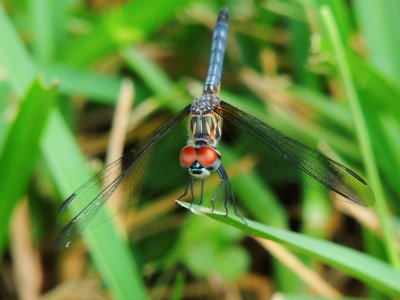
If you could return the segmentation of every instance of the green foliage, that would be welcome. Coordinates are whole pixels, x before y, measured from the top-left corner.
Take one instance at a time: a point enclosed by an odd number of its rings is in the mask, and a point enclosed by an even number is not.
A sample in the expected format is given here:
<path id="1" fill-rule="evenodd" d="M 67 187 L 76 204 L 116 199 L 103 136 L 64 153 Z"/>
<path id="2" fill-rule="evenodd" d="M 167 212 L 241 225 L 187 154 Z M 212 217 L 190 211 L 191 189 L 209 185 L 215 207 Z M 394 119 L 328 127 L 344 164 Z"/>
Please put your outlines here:
<path id="1" fill-rule="evenodd" d="M 220 274 L 226 280 L 231 281 L 239 278 L 245 274 L 249 266 L 249 259 L 248 254 L 237 242 L 243 238 L 243 234 L 235 229 L 226 227 L 214 222 L 207 222 L 207 220 L 195 217 L 191 217 L 187 219 L 183 229 L 179 247 L 184 263 L 190 271 L 198 276 L 205 278 L 210 274 Z"/>
<path id="2" fill-rule="evenodd" d="M 214 212 L 196 205 L 191 206 L 188 203 L 178 202 L 179 204 L 197 214 L 206 215 L 212 218 L 235 227 L 245 232 L 250 235 L 269 239 L 292 247 L 297 250 L 317 258 L 336 268 L 337 268 L 375 287 L 385 293 L 395 296 L 400 296 L 400 287 L 397 282 L 400 277 L 400 271 L 399 271 L 376 259 L 365 254 L 343 246 L 293 232 L 277 228 L 267 226 L 250 220 L 245 220 L 246 224 L 239 217 L 231 215 L 226 216 L 223 212 L 215 211 Z"/>
<path id="3" fill-rule="evenodd" d="M 243 295 L 261 290 L 246 286 L 249 278 L 268 284 L 287 299 L 319 299 L 308 296 L 313 287 L 295 268 L 246 237 L 253 235 L 273 240 L 287 247 L 299 261 L 345 295 L 375 298 L 399 297 L 400 267 L 399 248 L 400 178 L 400 65 L 398 1 L 324 1 L 320 0 L 220 1 L 168 0 L 82 1 L 23 0 L 2 2 L 0 8 L 0 248 L 5 266 L 10 252 L 13 266 L 18 266 L 15 239 L 9 233 L 13 228 L 13 213 L 18 202 L 27 195 L 32 214 L 33 248 L 37 254 L 55 265 L 42 264 L 44 276 L 53 280 L 44 283 L 42 293 L 52 292 L 70 280 L 63 275 L 68 255 L 79 258 L 79 279 L 96 278 L 100 283 L 96 293 L 122 299 L 170 298 L 181 299 L 196 295 L 191 287 L 201 283 L 202 296 L 223 297 L 214 290 L 219 287 L 222 294 L 237 290 Z M 134 84 L 135 102 L 129 129 L 127 147 L 131 147 L 201 93 L 211 44 L 211 32 L 218 11 L 223 5 L 229 8 L 231 28 L 220 95 L 227 102 L 253 115 L 289 136 L 323 152 L 363 175 L 376 194 L 376 206 L 366 210 L 353 205 L 350 210 L 333 207 L 331 194 L 293 176 L 283 163 L 272 158 L 262 146 L 226 125 L 223 142 L 219 146 L 238 201 L 240 213 L 248 219 L 246 227 L 232 212 L 227 217 L 214 213 L 206 213 L 210 218 L 190 215 L 186 210 L 178 211 L 174 201 L 182 192 L 186 183 L 180 176 L 165 178 L 165 173 L 179 167 L 178 152 L 186 138 L 184 134 L 165 140 L 151 160 L 138 187 L 138 194 L 150 191 L 151 197 L 126 213 L 126 221 L 132 230 L 133 239 L 126 239 L 119 233 L 120 221 L 106 222 L 81 233 L 92 260 L 85 260 L 78 242 L 62 252 L 50 252 L 58 229 L 55 225 L 56 212 L 61 202 L 103 166 L 99 161 L 107 151 L 104 136 L 111 125 L 111 114 L 128 77 Z M 320 267 L 319 262 L 346 274 L 348 278 L 335 282 L 337 276 Z M 4 291 L 4 298 L 13 298 L 22 288 L 16 283 L 17 290 Z M 204 206 L 208 206 L 213 185 L 206 187 Z M 339 295 L 317 291 L 316 295 L 324 299 Z M 353 291 L 351 277 L 363 283 Z M 190 208 L 197 213 L 205 208 L 194 205 Z M 1 272 L 12 278 L 7 267 Z M 165 171 L 153 175 L 159 167 Z"/>
<path id="4" fill-rule="evenodd" d="M 0 192 L 2 196 L 0 215 L 1 224 L 0 225 L 0 252 L 4 247 L 4 240 L 6 236 L 11 214 L 19 200 L 23 197 L 28 185 L 29 179 L 34 169 L 40 153 L 40 145 L 44 131 L 46 127 L 48 117 L 53 107 L 56 94 L 56 90 L 54 86 L 50 87 L 46 87 L 40 78 L 34 81 L 27 91 L 21 102 L 19 110 L 15 119 L 10 125 L 10 127 L 7 131 L 0 158 L 0 172 L 3 178 L 0 182 Z"/>

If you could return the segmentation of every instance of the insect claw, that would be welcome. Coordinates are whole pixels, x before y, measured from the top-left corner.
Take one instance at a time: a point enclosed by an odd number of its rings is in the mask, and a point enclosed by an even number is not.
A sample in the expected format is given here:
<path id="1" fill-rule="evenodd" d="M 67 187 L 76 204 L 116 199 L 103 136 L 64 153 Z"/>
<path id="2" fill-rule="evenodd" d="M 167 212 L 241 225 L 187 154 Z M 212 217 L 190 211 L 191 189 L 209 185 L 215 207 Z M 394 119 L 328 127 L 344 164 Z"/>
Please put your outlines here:
<path id="1" fill-rule="evenodd" d="M 248 225 L 246 221 L 241 215 L 236 212 L 235 211 L 236 216 L 237 216 L 243 221 L 244 225 L 248 226 L 246 225 Z"/>

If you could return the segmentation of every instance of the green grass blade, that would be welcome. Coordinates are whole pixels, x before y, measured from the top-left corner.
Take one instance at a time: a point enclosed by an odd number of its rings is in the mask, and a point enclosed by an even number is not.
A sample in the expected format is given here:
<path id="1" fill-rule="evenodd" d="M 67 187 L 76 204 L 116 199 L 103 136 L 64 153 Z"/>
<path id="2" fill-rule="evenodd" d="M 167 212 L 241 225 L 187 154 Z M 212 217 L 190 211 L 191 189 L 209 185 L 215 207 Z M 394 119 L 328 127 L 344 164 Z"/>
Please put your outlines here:
<path id="1" fill-rule="evenodd" d="M 384 75 L 382 71 L 380 71 L 355 55 L 349 55 L 348 61 L 355 74 L 357 74 L 356 79 L 359 90 L 364 92 L 368 96 L 365 100 L 367 103 L 372 102 L 370 103 L 380 111 L 387 113 L 400 112 L 400 104 L 398 100 L 400 96 L 400 86 L 393 80 Z"/>
<path id="2" fill-rule="evenodd" d="M 318 91 L 308 89 L 298 85 L 291 85 L 286 91 L 290 96 L 295 97 L 296 103 L 300 103 L 307 107 L 310 107 L 315 113 L 315 118 L 317 118 L 318 124 L 326 124 L 332 126 L 325 126 L 329 128 L 335 126 L 334 128 L 340 129 L 342 128 L 350 131 L 352 128 L 351 116 L 347 109 L 343 106 L 339 105 L 333 101 L 331 101 L 332 99 Z"/>
<path id="3" fill-rule="evenodd" d="M 398 177 L 400 170 L 400 158 L 396 150 L 400 148 L 400 125 L 397 120 L 396 121 L 392 116 L 382 120 L 384 130 L 385 134 L 384 133 L 383 137 L 385 141 L 385 145 L 388 145 L 387 149 L 391 152 L 390 157 L 392 158 L 391 163 L 392 168 L 397 171 L 395 178 L 399 178 Z"/>
<path id="4" fill-rule="evenodd" d="M 45 74 L 45 78 L 49 79 L 54 78 L 58 78 L 60 81 L 60 92 L 70 95 L 79 95 L 84 96 L 93 101 L 101 103 L 114 105 L 116 100 L 120 92 L 122 81 L 122 77 L 113 77 L 63 65 L 51 64 L 39 64 L 38 69 Z"/>
<path id="5" fill-rule="evenodd" d="M 18 96 L 22 97 L 26 89 L 31 83 L 34 77 L 34 66 L 30 60 L 29 55 L 20 40 L 16 31 L 6 14 L 2 5 L 0 3 L 0 27 L 2 31 L 0 42 L 0 64 L 7 72 L 7 79 Z"/>
<path id="6" fill-rule="evenodd" d="M 131 48 L 122 51 L 122 55 L 126 62 L 129 67 L 140 76 L 145 83 L 152 91 L 156 95 L 158 100 L 160 104 L 165 105 L 170 108 L 174 111 L 179 110 L 187 103 L 183 104 L 172 97 L 171 97 L 175 92 L 174 87 L 175 87 L 174 83 L 164 71 L 152 61 L 136 49 Z M 171 101 L 173 99 L 176 101 Z"/>
<path id="7" fill-rule="evenodd" d="M 367 51 L 367 55 L 371 62 L 389 78 L 400 85 L 400 34 L 398 30 L 392 30 L 400 27 L 400 21 L 398 17 L 398 13 L 400 9 L 400 2 L 396 0 L 385 0 L 387 1 L 373 0 L 366 1 L 358 0 L 354 2 L 354 9 L 357 16 L 360 29 L 366 42 Z"/>
<path id="8" fill-rule="evenodd" d="M 110 289 L 114 292 L 118 299 L 132 299 L 131 296 L 134 295 L 139 299 L 145 299 L 147 298 L 143 282 L 136 264 L 134 258 L 130 255 L 128 246 L 117 233 L 111 222 L 106 222 L 102 224 L 84 232 L 83 236 L 87 242 L 92 256 L 97 266 L 101 272 Z M 42 148 L 47 165 L 58 189 L 61 195 L 65 198 L 69 196 L 73 191 L 92 176 L 88 169 L 84 158 L 75 142 L 73 137 L 58 113 L 52 115 L 49 124 L 44 143 Z M 70 212 L 75 214 L 79 212 Z M 53 145 L 57 145 L 56 149 Z"/>
<path id="9" fill-rule="evenodd" d="M 306 188 L 303 190 L 302 221 L 302 231 L 303 233 L 314 237 L 323 238 L 327 237 L 327 230 L 329 225 L 330 217 L 332 210 L 331 204 L 328 199 L 327 195 L 325 197 L 321 197 L 321 192 L 314 190 L 310 188 Z M 325 194 L 328 194 L 326 190 Z"/>
<path id="10" fill-rule="evenodd" d="M 99 21 L 88 35 L 84 36 L 68 47 L 64 53 L 65 61 L 74 65 L 87 65 L 123 46 L 141 41 L 158 29 L 164 23 L 174 17 L 176 12 L 184 7 L 190 0 L 169 0 L 165 1 L 149 0 L 137 0 L 135 1 L 129 1 L 122 5 L 115 8 L 107 13 L 105 18 Z"/>
<path id="11" fill-rule="evenodd" d="M 37 79 L 32 84 L 21 103 L 19 112 L 16 118 L 10 127 L 4 143 L 0 158 L 0 175 L 1 173 L 0 190 L 1 197 L 0 204 L 0 253 L 3 249 L 8 231 L 8 224 L 15 206 L 26 191 L 27 186 L 31 175 L 35 167 L 36 161 L 40 153 L 40 144 L 47 120 L 48 115 L 53 106 L 57 90 L 53 87 L 46 87 L 43 83 L 41 79 Z M 30 155 L 25 155 L 28 150 Z"/>
<path id="12" fill-rule="evenodd" d="M 185 285 L 185 281 L 186 277 L 184 273 L 182 272 L 178 272 L 177 274 L 173 285 L 170 299 L 173 300 L 179 300 L 184 299 L 183 296 Z"/>
<path id="13" fill-rule="evenodd" d="M 109 287 L 115 294 L 118 299 L 132 299 L 132 294 L 138 299 L 147 299 L 144 285 L 140 277 L 140 273 L 134 260 L 130 254 L 127 244 L 118 237 L 112 224 L 107 223 L 94 229 L 86 232 L 84 236 L 87 242 L 95 263 Z M 64 197 L 70 194 L 76 187 L 82 183 L 81 179 L 88 179 L 91 174 L 86 166 L 84 158 L 64 121 L 59 113 L 53 113 L 50 117 L 49 122 L 42 145 L 42 151 L 59 190 Z M 15 93 L 19 95 L 23 94 L 35 74 L 34 64 L 1 6 L 0 7 L 0 25 L 8 41 L 0 45 L 0 62 L 6 71 Z"/>
<path id="14" fill-rule="evenodd" d="M 164 95 L 170 92 L 173 86 L 172 80 L 167 76 L 163 70 L 162 70 L 138 50 L 133 48 L 123 50 L 122 54 L 128 65 L 130 67 L 141 76 L 141 77 L 152 90 L 158 95 Z"/>
<path id="15" fill-rule="evenodd" d="M 394 230 L 390 221 L 389 211 L 387 206 L 384 193 L 373 150 L 370 137 L 362 110 L 359 97 L 358 97 L 351 72 L 341 40 L 338 33 L 335 21 L 328 7 L 326 6 L 321 8 L 320 12 L 330 40 L 333 46 L 335 57 L 338 64 L 338 72 L 348 98 L 355 124 L 357 137 L 360 145 L 361 153 L 366 169 L 371 186 L 376 196 L 376 203 L 377 211 L 379 215 L 384 235 L 384 242 L 388 256 L 391 262 L 396 268 L 400 268 L 400 258 L 397 253 L 394 241 L 395 237 Z"/>
<path id="16" fill-rule="evenodd" d="M 374 287 L 384 293 L 390 296 L 396 297 L 400 296 L 400 272 L 383 262 L 358 251 L 339 245 L 333 243 L 286 230 L 272 227 L 255 222 L 250 220 L 246 220 L 247 225 L 239 218 L 231 214 L 225 217 L 225 213 L 216 211 L 212 212 L 209 208 L 200 207 L 200 206 L 178 201 L 180 205 L 199 215 L 206 215 L 216 220 L 237 228 L 241 230 L 247 234 L 272 240 L 311 256 L 320 260 L 327 264 L 344 272 Z"/>
<path id="17" fill-rule="evenodd" d="M 281 299 L 284 300 L 325 300 L 328 298 L 324 297 L 320 297 L 311 295 L 307 295 L 301 294 L 303 295 L 291 293 L 281 293 Z M 370 300 L 371 298 L 350 297 L 336 297 L 333 299 L 340 300 Z"/>
<path id="18" fill-rule="evenodd" d="M 7 101 L 0 101 L 0 149 L 2 149 L 6 134 L 6 131 L 8 127 L 9 123 L 9 121 L 7 117 L 8 113 L 8 109 L 7 108 L 8 104 Z M 9 85 L 5 82 L 0 82 L 0 99 L 7 99 L 7 98 L 9 94 Z"/>
<path id="19" fill-rule="evenodd" d="M 31 24 L 33 39 L 33 43 L 32 47 L 34 55 L 37 59 L 43 62 L 48 62 L 54 60 L 56 56 L 62 40 L 65 38 L 65 30 L 67 26 L 65 23 L 65 16 L 64 12 L 66 7 L 67 1 L 37 0 L 30 0 L 29 3 Z"/>

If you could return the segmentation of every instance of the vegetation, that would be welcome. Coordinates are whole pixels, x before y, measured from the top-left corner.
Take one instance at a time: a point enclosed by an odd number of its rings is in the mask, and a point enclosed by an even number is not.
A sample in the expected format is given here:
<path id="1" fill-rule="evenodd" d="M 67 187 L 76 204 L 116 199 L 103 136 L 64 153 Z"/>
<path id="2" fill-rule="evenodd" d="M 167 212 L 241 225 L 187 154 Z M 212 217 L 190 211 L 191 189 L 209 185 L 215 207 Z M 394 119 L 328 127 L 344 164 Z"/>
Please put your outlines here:
<path id="1" fill-rule="evenodd" d="M 101 1 L 8 0 L 0 5 L 0 131 L 0 298 L 42 299 L 108 299 L 267 299 L 279 293 L 286 299 L 347 298 L 400 299 L 399 217 L 400 213 L 400 60 L 399 3 L 395 1 L 291 0 L 241 1 L 149 0 Z M 290 136 L 322 152 L 363 175 L 375 194 L 375 205 L 368 208 L 349 203 L 301 177 L 283 161 L 268 155 L 260 144 L 227 125 L 220 148 L 238 203 L 240 214 L 246 218 L 246 224 L 232 212 L 225 217 L 221 197 L 216 200 L 217 211 L 207 209 L 216 182 L 206 185 L 203 207 L 175 201 L 185 188 L 188 179 L 178 160 L 179 149 L 185 144 L 185 123 L 177 127 L 138 170 L 138 180 L 120 189 L 142 200 L 114 218 L 101 217 L 66 249 L 53 251 L 54 241 L 60 229 L 56 225 L 57 211 L 63 200 L 122 151 L 126 129 L 126 151 L 200 95 L 208 64 L 212 31 L 218 11 L 222 6 L 228 6 L 231 26 L 220 97 Z"/>

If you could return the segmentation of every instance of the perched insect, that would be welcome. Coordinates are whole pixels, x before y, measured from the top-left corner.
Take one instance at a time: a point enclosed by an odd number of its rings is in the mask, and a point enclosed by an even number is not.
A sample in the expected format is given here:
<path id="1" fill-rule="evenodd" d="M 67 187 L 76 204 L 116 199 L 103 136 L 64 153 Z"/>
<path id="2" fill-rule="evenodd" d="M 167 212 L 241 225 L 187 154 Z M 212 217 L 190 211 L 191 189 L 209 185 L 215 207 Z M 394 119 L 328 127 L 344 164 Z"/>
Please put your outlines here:
<path id="1" fill-rule="evenodd" d="M 61 206 L 59 213 L 64 214 L 67 208 L 74 205 L 80 207 L 80 212 L 69 220 L 58 236 L 55 247 L 58 249 L 69 245 L 70 241 L 90 224 L 95 216 L 122 183 L 135 181 L 139 175 L 137 171 L 138 167 L 152 149 L 172 131 L 185 117 L 189 117 L 189 137 L 187 143 L 180 152 L 180 165 L 189 172 L 189 181 L 183 194 L 179 199 L 187 195 L 189 188 L 191 192 L 191 198 L 194 202 L 193 184 L 194 178 L 201 181 L 201 203 L 203 196 L 204 180 L 215 170 L 220 178 L 220 183 L 211 199 L 211 203 L 214 207 L 213 200 L 220 192 L 222 185 L 224 189 L 224 205 L 233 204 L 237 214 L 234 194 L 227 173 L 222 164 L 222 157 L 217 147 L 222 135 L 222 128 L 223 122 L 234 126 L 259 142 L 311 178 L 350 201 L 364 206 L 374 203 L 374 196 L 367 184 L 361 177 L 351 170 L 321 153 L 306 146 L 288 137 L 254 117 L 221 100 L 219 96 L 223 62 L 228 36 L 228 16 L 227 9 L 223 8 L 219 14 L 213 36 L 210 64 L 202 96 L 197 98 L 174 117 L 163 124 L 137 146 L 125 154 L 122 158 L 111 164 L 73 193 Z M 164 174 L 165 180 L 173 174 L 172 170 L 163 163 L 159 167 L 157 171 Z M 99 190 L 98 181 L 106 179 L 110 183 L 105 189 Z M 124 201 L 124 207 L 129 206 L 133 202 L 131 194 Z M 118 168 L 119 162 L 123 165 L 122 169 Z"/>

